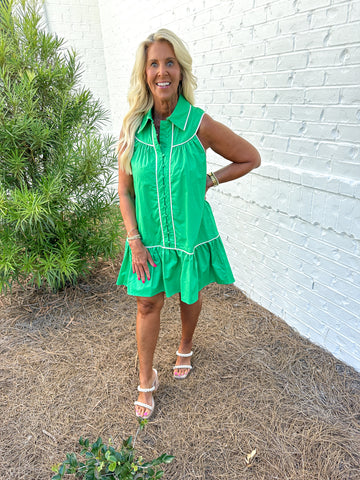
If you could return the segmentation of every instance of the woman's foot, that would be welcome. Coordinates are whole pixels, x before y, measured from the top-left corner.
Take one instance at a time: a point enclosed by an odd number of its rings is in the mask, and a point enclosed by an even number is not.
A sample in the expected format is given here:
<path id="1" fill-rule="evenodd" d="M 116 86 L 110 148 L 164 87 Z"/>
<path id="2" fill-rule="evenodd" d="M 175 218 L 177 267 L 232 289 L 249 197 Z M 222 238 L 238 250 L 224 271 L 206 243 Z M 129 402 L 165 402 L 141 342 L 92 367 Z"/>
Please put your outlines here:
<path id="1" fill-rule="evenodd" d="M 179 347 L 179 350 L 176 352 L 177 358 L 175 366 L 173 367 L 174 371 L 174 378 L 179 379 L 185 379 L 188 375 L 192 369 L 190 357 L 194 354 L 189 347 L 182 347 L 184 348 Z"/>
<path id="2" fill-rule="evenodd" d="M 153 376 L 151 382 L 143 382 L 146 383 L 138 387 L 139 395 L 138 400 L 134 403 L 136 416 L 143 419 L 147 419 L 151 417 L 155 406 L 155 403 L 153 398 L 153 394 L 158 388 L 158 378 L 157 371 L 153 368 Z"/>

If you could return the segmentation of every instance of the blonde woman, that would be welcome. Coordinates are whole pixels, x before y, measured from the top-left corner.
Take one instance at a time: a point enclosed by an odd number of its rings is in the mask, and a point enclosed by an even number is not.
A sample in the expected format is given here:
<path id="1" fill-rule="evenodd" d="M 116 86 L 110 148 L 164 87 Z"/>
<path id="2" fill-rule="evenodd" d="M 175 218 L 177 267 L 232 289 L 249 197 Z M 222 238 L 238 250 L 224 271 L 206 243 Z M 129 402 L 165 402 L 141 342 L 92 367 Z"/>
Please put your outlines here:
<path id="1" fill-rule="evenodd" d="M 154 409 L 154 393 L 158 386 L 158 375 L 152 364 L 160 327 L 160 313 L 166 296 L 179 294 L 182 329 L 173 374 L 175 379 L 185 379 L 191 370 L 192 342 L 201 309 L 201 289 L 212 281 L 222 284 L 233 283 L 234 279 L 210 206 L 206 201 L 205 194 L 208 189 L 243 176 L 260 164 L 259 154 L 251 144 L 194 106 L 194 92 L 196 81 L 192 73 L 192 59 L 182 41 L 168 29 L 162 29 L 147 38 L 138 48 L 130 85 L 129 98 L 130 109 L 124 119 L 119 144 L 119 191 L 120 206 L 127 234 L 124 257 L 117 283 L 127 287 L 128 294 L 137 297 L 136 335 L 139 359 L 139 396 L 135 404 L 136 416 L 149 419 Z M 206 173 L 206 151 L 209 147 L 229 161 L 229 165 L 213 173 Z"/>

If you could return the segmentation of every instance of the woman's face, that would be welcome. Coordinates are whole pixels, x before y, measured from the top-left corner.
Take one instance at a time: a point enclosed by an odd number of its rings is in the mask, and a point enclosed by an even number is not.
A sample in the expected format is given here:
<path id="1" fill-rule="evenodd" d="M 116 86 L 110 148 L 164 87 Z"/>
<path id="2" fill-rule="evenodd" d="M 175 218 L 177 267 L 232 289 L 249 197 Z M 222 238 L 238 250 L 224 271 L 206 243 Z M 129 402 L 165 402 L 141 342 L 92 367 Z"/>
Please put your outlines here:
<path id="1" fill-rule="evenodd" d="M 176 57 L 172 45 L 166 41 L 156 41 L 148 47 L 146 65 L 146 81 L 154 98 L 154 102 L 176 102 L 178 97 L 178 89 L 179 83 L 182 78 L 181 69 Z"/>

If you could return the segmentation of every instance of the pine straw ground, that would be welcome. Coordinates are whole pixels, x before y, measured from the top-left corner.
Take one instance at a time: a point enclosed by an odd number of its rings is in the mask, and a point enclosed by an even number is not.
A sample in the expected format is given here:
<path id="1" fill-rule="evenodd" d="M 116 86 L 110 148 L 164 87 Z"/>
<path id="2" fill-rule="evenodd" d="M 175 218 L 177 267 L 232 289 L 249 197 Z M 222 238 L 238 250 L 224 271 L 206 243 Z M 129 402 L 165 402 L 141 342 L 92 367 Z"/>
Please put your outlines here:
<path id="1" fill-rule="evenodd" d="M 162 315 L 162 327 L 154 365 L 159 370 L 160 388 L 156 395 L 156 412 L 154 418 L 138 436 L 137 449 L 147 460 L 166 452 L 175 455 L 175 461 L 165 467 L 165 479 L 225 479 L 348 480 L 360 478 L 360 375 L 325 351 L 302 338 L 281 320 L 251 301 L 235 287 L 211 285 L 204 290 L 204 304 L 195 339 L 193 371 L 186 381 L 175 381 L 171 375 L 179 334 L 178 301 L 176 297 L 167 300 Z M 137 427 L 132 402 L 136 399 L 137 365 L 135 334 L 135 301 L 120 287 L 114 286 L 118 265 L 102 264 L 88 281 L 57 294 L 29 290 L 18 291 L 11 297 L 1 297 L 1 435 L 0 478 L 8 480 L 51 479 L 51 465 L 64 460 L 66 452 L 79 452 L 78 440 L 81 435 L 93 441 L 100 435 L 107 442 L 110 436 L 118 446 L 122 439 L 135 434 Z M 247 467 L 245 457 L 256 448 L 257 453 Z"/>

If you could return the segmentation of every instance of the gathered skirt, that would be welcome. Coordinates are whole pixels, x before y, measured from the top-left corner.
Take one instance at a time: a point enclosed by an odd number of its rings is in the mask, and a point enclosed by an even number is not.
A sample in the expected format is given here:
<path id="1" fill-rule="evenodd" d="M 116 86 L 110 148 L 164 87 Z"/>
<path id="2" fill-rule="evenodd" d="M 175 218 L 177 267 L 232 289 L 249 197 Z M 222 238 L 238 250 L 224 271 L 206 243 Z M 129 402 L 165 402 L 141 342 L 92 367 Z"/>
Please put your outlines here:
<path id="1" fill-rule="evenodd" d="M 234 282 L 234 277 L 221 239 L 219 235 L 214 239 L 206 242 L 195 247 L 193 252 L 187 252 L 183 250 L 158 246 L 154 247 L 149 247 L 149 251 L 157 267 L 149 266 L 150 280 L 146 279 L 144 283 L 137 278 L 137 274 L 133 273 L 131 250 L 126 241 L 123 261 L 117 281 L 117 285 L 126 285 L 128 295 L 151 297 L 161 292 L 165 292 L 165 296 L 169 297 L 177 293 L 181 293 L 181 300 L 189 305 L 197 301 L 200 290 L 210 283 L 229 284 Z"/>

